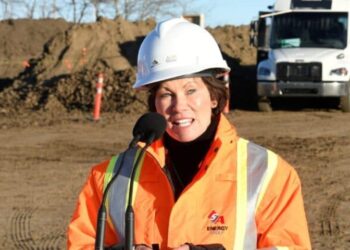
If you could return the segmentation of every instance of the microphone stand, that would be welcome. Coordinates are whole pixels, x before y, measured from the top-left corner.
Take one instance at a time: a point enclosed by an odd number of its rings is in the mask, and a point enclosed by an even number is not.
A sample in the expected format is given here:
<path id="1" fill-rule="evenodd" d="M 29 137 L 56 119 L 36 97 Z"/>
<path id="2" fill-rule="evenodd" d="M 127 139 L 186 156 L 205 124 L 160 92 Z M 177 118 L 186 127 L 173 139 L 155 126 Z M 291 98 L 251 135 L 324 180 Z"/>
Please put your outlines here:
<path id="1" fill-rule="evenodd" d="M 127 209 L 125 215 L 125 250 L 132 250 L 134 241 L 134 214 L 132 206 L 133 185 L 137 168 L 141 159 L 144 155 L 147 148 L 152 142 L 163 134 L 166 128 L 166 120 L 162 115 L 155 112 L 151 112 L 143 115 L 137 121 L 133 130 L 134 139 L 130 143 L 128 149 L 122 155 L 118 170 L 111 179 L 107 185 L 103 194 L 102 201 L 98 213 L 96 231 L 95 250 L 104 250 L 104 244 L 106 221 L 107 216 L 106 201 L 108 192 L 111 186 L 119 175 L 124 164 L 125 156 L 129 150 L 133 149 L 138 141 L 146 142 L 137 158 L 135 164 L 131 164 L 131 172 L 129 186 L 129 191 L 127 205 Z M 120 243 L 117 249 L 123 249 L 122 243 L 121 245 Z"/>
<path id="2" fill-rule="evenodd" d="M 145 145 L 139 155 L 132 170 L 130 179 L 129 192 L 128 198 L 127 207 L 125 215 L 125 250 L 133 250 L 134 240 L 134 211 L 132 205 L 133 192 L 135 175 L 137 171 L 136 171 L 139 165 L 140 160 L 143 156 L 144 155 L 146 150 L 151 143 L 154 139 L 156 134 L 152 133 L 151 134 L 147 140 Z"/>
<path id="3" fill-rule="evenodd" d="M 104 248 L 105 230 L 107 217 L 106 202 L 108 192 L 111 186 L 114 182 L 117 177 L 118 177 L 123 165 L 126 153 L 124 152 L 122 156 L 120 167 L 118 170 L 107 185 L 103 194 L 101 205 L 98 212 L 98 218 L 96 230 L 95 249 L 96 250 L 102 250 L 106 249 Z M 130 148 L 129 146 L 128 151 Z"/>
<path id="4" fill-rule="evenodd" d="M 132 205 L 132 198 L 134 183 L 135 176 L 138 165 L 146 150 L 151 143 L 155 139 L 155 134 L 151 133 L 147 140 L 145 145 L 138 156 L 136 161 L 131 171 L 128 200 L 125 216 L 125 246 L 124 250 L 133 250 L 134 238 L 134 213 Z M 98 213 L 98 218 L 96 231 L 95 250 L 104 250 L 104 243 L 106 222 L 107 218 L 106 201 L 108 192 L 111 186 L 119 175 L 120 170 L 122 169 L 125 156 L 125 152 L 121 161 L 120 167 L 117 172 L 112 178 L 106 187 L 100 207 Z M 128 149 L 132 148 L 136 144 L 133 140 L 130 144 Z"/>

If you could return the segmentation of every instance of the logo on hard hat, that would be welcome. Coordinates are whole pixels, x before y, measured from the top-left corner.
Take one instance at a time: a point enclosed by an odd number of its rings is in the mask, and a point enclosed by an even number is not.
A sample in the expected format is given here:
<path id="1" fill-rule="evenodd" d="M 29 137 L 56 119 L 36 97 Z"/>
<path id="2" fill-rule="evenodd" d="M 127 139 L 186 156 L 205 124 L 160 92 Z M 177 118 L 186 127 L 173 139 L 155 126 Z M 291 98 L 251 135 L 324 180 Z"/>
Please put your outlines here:
<path id="1" fill-rule="evenodd" d="M 159 65 L 159 62 L 158 61 L 154 59 L 152 62 L 151 68 L 155 67 L 155 66 Z"/>
<path id="2" fill-rule="evenodd" d="M 173 62 L 177 61 L 177 56 L 175 55 L 170 55 L 166 57 L 166 62 Z"/>

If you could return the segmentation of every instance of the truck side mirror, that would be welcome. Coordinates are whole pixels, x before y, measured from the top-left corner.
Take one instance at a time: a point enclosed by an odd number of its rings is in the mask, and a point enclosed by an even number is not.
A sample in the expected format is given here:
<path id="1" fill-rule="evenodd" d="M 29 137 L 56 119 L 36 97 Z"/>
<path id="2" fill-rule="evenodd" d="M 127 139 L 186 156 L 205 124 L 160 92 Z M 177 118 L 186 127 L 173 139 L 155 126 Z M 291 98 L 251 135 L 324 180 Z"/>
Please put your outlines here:
<path id="1" fill-rule="evenodd" d="M 249 36 L 249 42 L 250 46 L 257 47 L 258 47 L 258 41 L 256 33 L 252 33 L 252 31 Z"/>
<path id="2" fill-rule="evenodd" d="M 256 20 L 252 21 L 251 20 L 250 26 L 250 30 L 254 32 L 254 33 L 258 32 L 258 21 Z"/>
<path id="3" fill-rule="evenodd" d="M 258 21 L 255 20 L 250 23 L 250 29 L 249 40 L 250 46 L 258 47 Z"/>

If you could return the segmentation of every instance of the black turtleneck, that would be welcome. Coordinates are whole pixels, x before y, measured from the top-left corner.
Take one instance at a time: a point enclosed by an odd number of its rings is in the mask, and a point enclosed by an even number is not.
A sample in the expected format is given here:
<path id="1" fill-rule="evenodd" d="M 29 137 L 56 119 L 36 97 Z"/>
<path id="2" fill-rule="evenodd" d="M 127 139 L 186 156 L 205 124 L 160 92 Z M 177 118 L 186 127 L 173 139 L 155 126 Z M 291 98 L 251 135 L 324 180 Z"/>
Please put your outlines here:
<path id="1" fill-rule="evenodd" d="M 166 166 L 165 170 L 172 183 L 174 190 L 176 200 L 183 190 L 192 180 L 195 175 L 198 171 L 200 163 L 204 158 L 214 138 L 217 128 L 220 116 L 215 116 L 212 120 L 206 131 L 196 139 L 190 142 L 180 142 L 174 139 L 165 132 L 164 139 L 164 145 L 168 151 L 166 158 Z"/>

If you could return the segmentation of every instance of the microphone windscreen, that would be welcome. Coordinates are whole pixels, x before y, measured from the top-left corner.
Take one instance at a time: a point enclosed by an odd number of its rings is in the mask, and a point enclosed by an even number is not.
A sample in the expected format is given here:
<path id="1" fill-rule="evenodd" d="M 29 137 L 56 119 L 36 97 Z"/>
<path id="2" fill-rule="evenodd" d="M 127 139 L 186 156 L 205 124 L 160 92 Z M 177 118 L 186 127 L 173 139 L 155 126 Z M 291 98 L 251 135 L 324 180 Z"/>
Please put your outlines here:
<path id="1" fill-rule="evenodd" d="M 136 123 L 133 130 L 133 137 L 140 136 L 140 141 L 143 142 L 147 142 L 149 138 L 149 137 L 153 135 L 154 139 L 152 140 L 156 140 L 158 139 L 162 136 L 165 131 L 166 127 L 166 121 L 164 117 L 160 114 L 155 112 L 150 112 L 141 116 Z"/>

